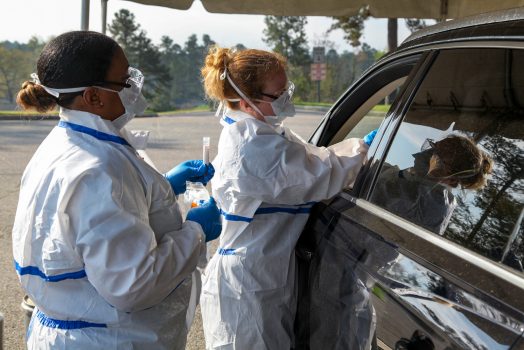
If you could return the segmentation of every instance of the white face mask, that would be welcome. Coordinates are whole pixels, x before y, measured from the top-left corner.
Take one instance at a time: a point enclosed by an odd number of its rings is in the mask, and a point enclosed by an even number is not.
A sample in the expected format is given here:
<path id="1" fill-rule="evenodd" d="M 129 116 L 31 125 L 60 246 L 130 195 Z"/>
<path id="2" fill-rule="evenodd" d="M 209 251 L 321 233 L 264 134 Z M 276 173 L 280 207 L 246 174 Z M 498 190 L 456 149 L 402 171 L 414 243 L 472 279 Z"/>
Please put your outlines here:
<path id="1" fill-rule="evenodd" d="M 278 98 L 271 102 L 271 106 L 276 116 L 282 116 L 291 117 L 295 115 L 295 110 L 294 105 L 292 101 L 292 97 L 294 92 L 295 86 L 291 81 L 289 84 L 287 90 L 282 93 Z"/>
<path id="2" fill-rule="evenodd" d="M 112 123 L 118 131 L 122 128 L 138 114 L 142 114 L 145 110 L 147 106 L 147 103 L 141 92 L 143 86 L 144 78 L 143 74 L 136 68 L 129 67 L 128 71 L 129 77 L 126 82 L 131 87 L 125 87 L 119 91 L 114 90 L 101 87 L 98 88 L 109 91 L 117 92 L 121 101 L 121 102 L 125 109 L 125 113 L 113 120 Z"/>
<path id="3" fill-rule="evenodd" d="M 274 127 L 278 127 L 281 126 L 283 120 L 287 118 L 295 115 L 295 111 L 294 106 L 291 100 L 294 90 L 294 85 L 291 81 L 288 88 L 285 92 L 272 102 L 266 101 L 261 100 L 261 102 L 270 103 L 275 114 L 275 116 L 265 116 L 255 104 L 240 90 L 232 80 L 227 73 L 226 69 L 221 76 L 222 81 L 225 77 L 237 93 L 258 113 L 263 116 L 266 122 Z"/>
<path id="4" fill-rule="evenodd" d="M 125 88 L 118 92 L 118 94 L 125 109 L 125 113 L 113 120 L 112 119 L 112 123 L 115 128 L 119 130 L 121 129 L 138 114 L 142 114 L 145 110 L 147 106 L 147 103 L 141 92 L 134 102 L 130 102 L 129 93 L 126 93 L 126 91 L 130 90 Z"/>
<path id="5" fill-rule="evenodd" d="M 289 86 L 287 90 L 281 94 L 278 98 L 271 102 L 269 102 L 275 115 L 273 116 L 264 116 L 267 123 L 273 126 L 280 126 L 284 120 L 288 117 L 292 117 L 296 114 L 295 110 L 294 105 L 291 100 L 293 95 L 295 86 L 292 82 L 289 82 Z M 260 100 L 260 102 L 269 103 L 268 101 Z"/>

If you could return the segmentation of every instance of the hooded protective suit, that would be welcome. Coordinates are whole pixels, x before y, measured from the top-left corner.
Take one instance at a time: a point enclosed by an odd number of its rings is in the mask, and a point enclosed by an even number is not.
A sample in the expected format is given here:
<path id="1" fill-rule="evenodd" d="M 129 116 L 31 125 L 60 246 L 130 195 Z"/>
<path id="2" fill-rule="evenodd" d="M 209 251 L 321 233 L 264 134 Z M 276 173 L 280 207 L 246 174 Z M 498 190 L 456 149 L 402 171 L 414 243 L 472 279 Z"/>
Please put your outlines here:
<path id="1" fill-rule="evenodd" d="M 209 263 L 202 280 L 201 306 L 207 349 L 288 349 L 292 347 L 293 322 L 296 305 L 294 248 L 314 202 L 329 198 L 353 182 L 363 162 L 368 147 L 360 139 L 350 139 L 329 148 L 317 147 L 306 143 L 286 127 L 275 129 L 267 124 L 239 111 L 228 110 L 220 122 L 224 127 L 220 137 L 217 156 L 213 162 L 216 172 L 212 182 L 213 194 L 223 214 L 223 227 L 218 250 Z"/>
<path id="2" fill-rule="evenodd" d="M 61 121 L 43 142 L 29 163 L 22 178 L 19 202 L 13 229 L 13 249 L 15 264 L 22 286 L 36 305 L 27 335 L 28 349 L 181 349 L 185 347 L 187 330 L 186 315 L 191 289 L 191 275 L 205 247 L 203 233 L 199 224 L 189 221 L 183 222 L 171 187 L 164 177 L 140 158 L 123 135 L 111 122 L 89 113 L 62 109 L 60 113 Z"/>

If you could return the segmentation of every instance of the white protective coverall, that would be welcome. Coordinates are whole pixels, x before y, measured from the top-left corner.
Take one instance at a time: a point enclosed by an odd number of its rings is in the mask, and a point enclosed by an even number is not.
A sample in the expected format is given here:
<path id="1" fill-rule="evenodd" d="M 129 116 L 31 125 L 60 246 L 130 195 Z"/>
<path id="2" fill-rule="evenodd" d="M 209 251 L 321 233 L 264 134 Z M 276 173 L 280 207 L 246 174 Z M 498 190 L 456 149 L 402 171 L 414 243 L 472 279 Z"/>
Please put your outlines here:
<path id="1" fill-rule="evenodd" d="M 203 232 L 199 224 L 189 221 L 183 222 L 173 191 L 164 177 L 140 158 L 128 143 L 133 141 L 122 137 L 125 133 L 116 129 L 111 122 L 90 113 L 61 109 L 59 126 L 54 128 L 40 146 L 26 168 L 22 178 L 19 201 L 13 231 L 14 261 L 22 286 L 36 305 L 27 336 L 28 349 L 184 349 L 186 342 L 187 329 L 186 315 L 191 289 L 191 275 L 205 247 Z"/>
<path id="2" fill-rule="evenodd" d="M 228 110 L 220 122 L 224 127 L 220 137 L 217 156 L 213 162 L 216 172 L 212 182 L 213 195 L 222 211 L 223 227 L 218 250 L 209 263 L 202 278 L 201 308 L 207 349 L 255 349 L 288 350 L 292 347 L 293 324 L 296 305 L 294 248 L 314 202 L 332 197 L 353 182 L 364 160 L 368 147 L 359 139 L 350 139 L 328 148 L 314 146 L 306 143 L 290 130 L 286 128 L 275 129 L 269 125 L 239 111 Z"/>

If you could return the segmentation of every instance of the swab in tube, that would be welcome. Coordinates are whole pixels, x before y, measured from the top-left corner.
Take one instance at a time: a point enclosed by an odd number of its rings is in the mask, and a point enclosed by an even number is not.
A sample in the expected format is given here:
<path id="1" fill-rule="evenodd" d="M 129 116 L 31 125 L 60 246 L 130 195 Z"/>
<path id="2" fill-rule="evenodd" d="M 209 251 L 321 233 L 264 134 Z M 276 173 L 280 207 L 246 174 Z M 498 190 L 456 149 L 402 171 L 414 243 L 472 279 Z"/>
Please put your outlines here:
<path id="1" fill-rule="evenodd" d="M 203 137 L 203 161 L 205 164 L 209 164 L 209 153 L 210 141 L 210 137 Z"/>

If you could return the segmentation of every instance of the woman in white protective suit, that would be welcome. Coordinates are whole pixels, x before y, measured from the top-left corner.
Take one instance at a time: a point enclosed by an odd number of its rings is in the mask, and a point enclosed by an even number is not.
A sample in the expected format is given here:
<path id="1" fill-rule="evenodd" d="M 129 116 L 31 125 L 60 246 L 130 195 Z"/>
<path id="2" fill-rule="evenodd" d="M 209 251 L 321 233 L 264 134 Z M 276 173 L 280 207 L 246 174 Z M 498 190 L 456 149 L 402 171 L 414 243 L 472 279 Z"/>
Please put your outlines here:
<path id="1" fill-rule="evenodd" d="M 15 267 L 23 288 L 36 305 L 27 334 L 28 349 L 181 349 L 185 347 L 187 330 L 186 315 L 191 285 L 191 275 L 205 247 L 205 240 L 216 238 L 220 229 L 220 214 L 213 200 L 189 212 L 184 223 L 177 205 L 175 194 L 183 192 L 186 180 L 207 182 L 214 170 L 196 161 L 186 161 L 163 175 L 140 158 L 132 145 L 138 141 L 122 127 L 137 113 L 142 113 L 146 105 L 141 93 L 143 76 L 136 68 L 130 68 L 124 52 L 114 40 L 99 33 L 82 31 L 62 34 L 49 42 L 40 55 L 33 81 L 24 83 L 18 95 L 18 103 L 24 108 L 32 108 L 42 112 L 60 106 L 60 121 L 42 143 L 27 166 L 21 181 L 19 201 L 13 231 L 13 250 Z"/>
<path id="2" fill-rule="evenodd" d="M 350 139 L 328 148 L 311 146 L 282 125 L 283 118 L 295 115 L 291 100 L 294 86 L 286 77 L 286 63 L 282 56 L 267 51 L 253 50 L 236 51 L 215 47 L 208 52 L 202 72 L 206 94 L 212 99 L 221 102 L 225 108 L 220 121 L 223 127 L 219 142 L 217 158 L 212 162 L 217 171 L 212 181 L 213 194 L 221 210 L 223 227 L 219 248 L 206 268 L 202 282 L 201 307 L 207 349 L 290 349 L 293 345 L 293 325 L 296 302 L 294 286 L 295 278 L 294 248 L 314 202 L 331 197 L 353 182 L 364 160 L 368 147 L 362 139 Z"/>

